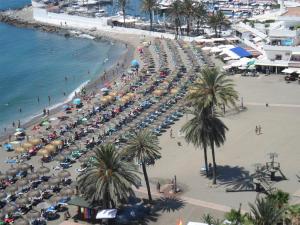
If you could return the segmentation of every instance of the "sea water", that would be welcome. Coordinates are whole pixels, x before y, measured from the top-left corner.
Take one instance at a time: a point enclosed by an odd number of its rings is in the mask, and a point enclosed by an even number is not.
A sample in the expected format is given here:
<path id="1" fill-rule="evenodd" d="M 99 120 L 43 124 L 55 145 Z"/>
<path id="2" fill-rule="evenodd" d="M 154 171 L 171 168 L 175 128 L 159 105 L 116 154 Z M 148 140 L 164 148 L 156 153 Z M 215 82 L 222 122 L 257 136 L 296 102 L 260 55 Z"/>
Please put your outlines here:
<path id="1" fill-rule="evenodd" d="M 113 64 L 120 55 L 125 51 L 125 47 L 120 44 L 107 41 L 94 41 L 89 39 L 69 38 L 53 33 L 47 33 L 32 29 L 18 28 L 6 24 L 0 23 L 0 133 L 3 134 L 4 128 L 8 128 L 12 129 L 12 123 L 21 120 L 21 123 L 27 122 L 29 119 L 42 112 L 43 108 L 49 108 L 67 100 L 71 93 L 87 82 L 95 79 L 105 70 Z M 3 2 L 15 2 L 23 0 L 0 0 L 0 9 Z M 26 5 L 29 1 L 23 1 Z M 18 4 L 13 6 L 21 7 Z"/>

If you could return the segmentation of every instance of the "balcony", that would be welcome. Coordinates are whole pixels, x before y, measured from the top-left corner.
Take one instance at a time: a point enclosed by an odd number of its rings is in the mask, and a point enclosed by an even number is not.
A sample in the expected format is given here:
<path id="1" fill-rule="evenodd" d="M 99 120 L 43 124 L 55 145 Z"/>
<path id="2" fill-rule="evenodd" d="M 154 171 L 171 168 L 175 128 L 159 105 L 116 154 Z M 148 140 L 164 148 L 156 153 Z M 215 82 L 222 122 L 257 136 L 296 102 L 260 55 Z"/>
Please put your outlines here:
<path id="1" fill-rule="evenodd" d="M 300 46 L 284 46 L 274 45 L 276 46 L 272 45 L 264 45 L 264 47 L 263 47 L 265 51 L 278 51 L 291 52 L 289 53 L 294 52 L 300 52 Z"/>

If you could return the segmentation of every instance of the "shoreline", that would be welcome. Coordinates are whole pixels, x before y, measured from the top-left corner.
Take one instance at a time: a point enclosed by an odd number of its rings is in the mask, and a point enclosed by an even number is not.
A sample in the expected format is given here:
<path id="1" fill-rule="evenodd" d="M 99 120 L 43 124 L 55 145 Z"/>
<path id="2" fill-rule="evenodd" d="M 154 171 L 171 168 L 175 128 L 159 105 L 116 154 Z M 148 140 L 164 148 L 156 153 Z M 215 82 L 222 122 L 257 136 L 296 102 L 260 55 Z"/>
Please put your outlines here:
<path id="1" fill-rule="evenodd" d="M 56 33 L 59 35 L 63 35 L 66 37 L 72 36 L 78 38 L 84 38 L 73 34 L 71 31 L 78 31 L 84 34 L 93 35 L 91 36 L 95 37 L 94 41 L 106 41 L 126 45 L 125 51 L 120 54 L 114 61 L 114 62 L 105 69 L 105 73 L 99 73 L 94 80 L 90 81 L 84 85 L 88 93 L 92 93 L 93 92 L 106 82 L 111 82 L 116 80 L 120 77 L 121 73 L 125 71 L 129 66 L 131 61 L 134 57 L 135 47 L 130 41 L 118 38 L 112 36 L 107 33 L 105 35 L 97 32 L 92 32 L 88 30 L 78 29 L 67 27 L 59 27 L 48 24 L 26 20 L 20 18 L 18 19 L 6 13 L 22 11 L 21 10 L 28 8 L 28 6 L 23 7 L 25 8 L 14 10 L 8 10 L 0 12 L 0 22 L 13 26 L 21 28 L 30 29 L 36 29 L 43 32 Z M 42 119 L 45 118 L 41 113 L 36 112 L 37 114 L 35 115 L 20 127 L 27 129 L 41 122 Z M 71 103 L 73 98 L 67 97 L 66 101 L 59 102 L 50 107 L 56 106 L 52 109 L 50 109 L 50 115 L 46 118 L 53 117 L 59 113 L 63 111 L 60 104 L 66 104 Z M 3 143 L 8 139 L 10 135 L 13 137 L 14 129 L 9 128 L 7 132 L 0 134 L 0 142 Z M 75 89 L 76 90 L 81 87 L 82 90 L 82 84 Z M 105 75 L 106 79 L 103 79 L 103 75 Z M 125 65 L 122 69 L 121 65 Z M 70 96 L 73 92 L 68 94 Z"/>

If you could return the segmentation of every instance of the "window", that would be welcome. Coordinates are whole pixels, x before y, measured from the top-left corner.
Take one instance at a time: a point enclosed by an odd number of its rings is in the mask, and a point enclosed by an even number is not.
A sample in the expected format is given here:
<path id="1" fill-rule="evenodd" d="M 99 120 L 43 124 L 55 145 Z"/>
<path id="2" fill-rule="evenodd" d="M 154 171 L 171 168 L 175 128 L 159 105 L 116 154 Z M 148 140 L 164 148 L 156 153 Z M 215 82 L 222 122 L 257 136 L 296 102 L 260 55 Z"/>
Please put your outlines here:
<path id="1" fill-rule="evenodd" d="M 276 55 L 275 58 L 275 60 L 281 60 L 282 59 L 282 55 Z"/>

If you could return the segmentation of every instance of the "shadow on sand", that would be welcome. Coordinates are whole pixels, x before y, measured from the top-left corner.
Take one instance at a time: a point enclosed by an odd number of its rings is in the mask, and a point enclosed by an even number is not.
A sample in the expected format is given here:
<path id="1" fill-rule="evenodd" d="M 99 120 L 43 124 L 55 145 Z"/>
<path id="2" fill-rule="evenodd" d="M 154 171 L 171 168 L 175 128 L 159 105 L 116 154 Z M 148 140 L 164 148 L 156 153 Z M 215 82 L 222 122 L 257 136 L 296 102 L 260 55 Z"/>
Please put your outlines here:
<path id="1" fill-rule="evenodd" d="M 150 205 L 146 203 L 148 201 L 136 201 L 134 205 L 129 205 L 120 210 L 119 209 L 117 220 L 112 224 L 120 224 L 141 225 L 146 225 L 150 223 L 148 222 L 155 222 L 161 213 L 170 213 L 179 210 L 184 207 L 185 203 L 181 199 L 173 197 L 174 198 L 166 198 L 164 197 L 159 199 L 153 200 L 152 204 Z"/>
<path id="2" fill-rule="evenodd" d="M 241 167 L 237 166 L 233 167 L 227 165 L 223 166 L 218 165 L 217 172 L 218 173 L 217 178 L 217 182 L 221 185 L 223 185 L 227 187 L 226 191 L 254 191 L 255 189 L 255 185 L 253 181 L 256 175 L 252 174 L 243 167 Z"/>

